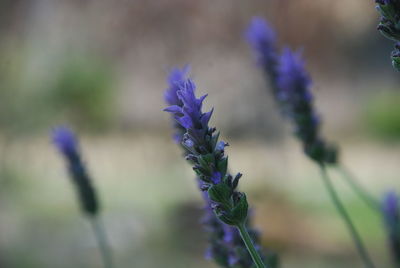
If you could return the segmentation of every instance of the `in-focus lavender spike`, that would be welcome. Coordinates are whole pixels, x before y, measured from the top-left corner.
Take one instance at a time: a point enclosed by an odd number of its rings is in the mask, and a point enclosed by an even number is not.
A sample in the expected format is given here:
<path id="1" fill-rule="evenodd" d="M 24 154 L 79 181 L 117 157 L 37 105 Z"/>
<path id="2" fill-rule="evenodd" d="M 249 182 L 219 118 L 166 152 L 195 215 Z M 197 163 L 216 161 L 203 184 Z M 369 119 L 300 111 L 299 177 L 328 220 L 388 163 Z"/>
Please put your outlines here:
<path id="1" fill-rule="evenodd" d="M 173 75 L 184 79 L 173 84 L 179 85 L 179 89 L 174 91 L 180 102 L 175 99 L 174 103 L 168 102 L 171 106 L 165 109 L 173 115 L 174 121 L 179 124 L 174 125 L 181 134 L 182 127 L 186 131 L 181 137 L 183 149 L 185 149 L 186 159 L 194 164 L 194 168 L 198 174 L 198 184 L 206 204 L 203 222 L 209 233 L 210 244 L 206 256 L 213 259 L 220 265 L 224 267 L 235 267 L 239 268 L 250 267 L 253 262 L 238 232 L 235 233 L 235 239 L 226 239 L 232 237 L 232 233 L 227 233 L 227 225 L 220 221 L 215 215 L 213 210 L 217 209 L 221 209 L 221 205 L 211 200 L 207 192 L 211 186 L 221 184 L 227 176 L 226 171 L 222 166 L 217 164 L 221 160 L 225 161 L 224 152 L 224 148 L 228 144 L 222 141 L 218 142 L 218 134 L 213 134 L 215 129 L 208 126 L 213 110 L 205 113 L 202 112 L 202 104 L 207 95 L 197 98 L 195 95 L 195 84 L 191 80 L 186 78 L 187 72 L 185 76 L 179 75 Z M 214 161 L 214 165 L 209 165 L 210 161 Z M 229 230 L 236 229 L 230 226 Z M 167 99 L 174 99 L 172 96 Z M 169 94 L 173 91 L 169 89 Z"/>

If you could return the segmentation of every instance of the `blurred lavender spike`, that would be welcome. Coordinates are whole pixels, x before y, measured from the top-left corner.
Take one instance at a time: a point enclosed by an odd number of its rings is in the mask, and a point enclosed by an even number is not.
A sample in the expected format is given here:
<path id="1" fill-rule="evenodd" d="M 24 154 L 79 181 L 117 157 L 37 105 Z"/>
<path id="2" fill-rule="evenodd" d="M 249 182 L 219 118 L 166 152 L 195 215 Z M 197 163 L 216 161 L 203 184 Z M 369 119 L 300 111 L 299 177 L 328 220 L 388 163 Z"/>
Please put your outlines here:
<path id="1" fill-rule="evenodd" d="M 378 24 L 377 28 L 381 33 L 385 37 L 395 42 L 395 47 L 391 54 L 392 64 L 394 68 L 398 71 L 400 71 L 400 44 L 399 46 L 400 38 L 400 0 L 375 0 L 376 8 L 381 15 L 379 24 Z"/>
<path id="2" fill-rule="evenodd" d="M 338 150 L 336 146 L 326 143 L 320 134 L 319 128 L 321 124 L 320 118 L 315 111 L 313 104 L 313 98 L 310 88 L 312 83 L 309 75 L 304 66 L 304 62 L 300 52 L 292 52 L 289 48 L 285 48 L 279 57 L 276 47 L 276 35 L 267 22 L 261 18 L 255 17 L 251 22 L 246 32 L 246 38 L 257 57 L 257 62 L 260 64 L 269 80 L 271 85 L 273 96 L 284 118 L 292 122 L 295 135 L 302 143 L 304 152 L 312 159 L 319 163 L 330 164 L 340 172 L 343 178 L 360 198 L 369 206 L 374 210 L 379 211 L 379 202 L 367 191 L 362 186 L 354 177 L 350 171 L 344 167 L 338 160 Z"/>
<path id="3" fill-rule="evenodd" d="M 304 63 L 300 53 L 291 51 L 289 48 L 285 48 L 280 58 L 276 83 L 278 88 L 278 93 L 277 97 L 280 104 L 283 116 L 292 122 L 295 130 L 295 136 L 302 142 L 305 153 L 312 159 L 320 163 L 324 163 L 335 164 L 337 160 L 336 157 L 337 153 L 336 148 L 326 144 L 319 133 L 320 121 L 319 116 L 316 114 L 313 103 L 313 97 L 310 90 L 311 80 L 307 72 L 304 67 Z"/>
<path id="4" fill-rule="evenodd" d="M 99 249 L 103 262 L 105 268 L 113 268 L 113 262 L 112 252 L 108 239 L 99 215 L 99 204 L 96 192 L 89 177 L 84 164 L 82 161 L 77 139 L 74 133 L 68 128 L 64 126 L 55 127 L 52 133 L 52 140 L 54 144 L 66 161 L 70 176 L 75 186 L 80 202 L 81 209 L 83 213 L 89 216 L 88 219 L 91 225 L 93 232 L 98 244 Z"/>
<path id="5" fill-rule="evenodd" d="M 277 72 L 276 68 L 278 60 L 278 56 L 276 46 L 276 35 L 274 31 L 270 25 L 267 21 L 260 17 L 255 17 L 251 20 L 250 24 L 245 33 L 245 36 L 254 53 L 257 62 L 264 70 L 269 77 L 272 84 L 276 80 Z M 270 87 L 275 91 L 277 87 Z"/>
<path id="6" fill-rule="evenodd" d="M 390 191 L 385 194 L 382 203 L 382 212 L 388 238 L 393 257 L 398 267 L 400 267 L 400 215 L 399 200 L 398 196 L 394 191 Z"/>
<path id="7" fill-rule="evenodd" d="M 335 147 L 326 144 L 324 140 L 320 137 L 319 131 L 320 121 L 314 109 L 312 95 L 310 90 L 311 80 L 306 70 L 300 53 L 292 52 L 289 48 L 285 48 L 282 54 L 278 56 L 276 45 L 276 37 L 274 32 L 267 22 L 258 16 L 252 19 L 246 33 L 246 38 L 257 57 L 257 62 L 263 69 L 271 84 L 273 96 L 285 118 L 292 122 L 296 137 L 302 142 L 305 153 L 313 160 L 322 163 L 335 164 L 337 161 L 337 151 Z"/>
<path id="8" fill-rule="evenodd" d="M 87 214 L 92 216 L 98 214 L 99 208 L 99 204 L 96 192 L 93 186 L 90 178 L 82 161 L 77 140 L 74 133 L 68 128 L 63 126 L 55 128 L 52 133 L 52 140 L 54 144 L 60 152 L 66 161 L 71 178 L 76 188 L 80 202 L 81 207 L 83 212 Z"/>
<path id="9" fill-rule="evenodd" d="M 336 147 L 326 143 L 319 133 L 320 121 L 319 117 L 315 111 L 313 103 L 313 97 L 310 90 L 311 80 L 306 70 L 300 53 L 291 51 L 289 48 L 285 48 L 278 60 L 265 60 L 265 58 L 277 57 L 275 45 L 275 38 L 271 38 L 272 31 L 266 22 L 259 18 L 254 18 L 247 31 L 247 39 L 253 49 L 257 55 L 267 55 L 258 58 L 264 59 L 260 61 L 265 72 L 271 82 L 271 86 L 273 89 L 273 96 L 281 111 L 283 117 L 292 123 L 295 135 L 302 144 L 304 153 L 320 167 L 323 181 L 325 186 L 332 201 L 342 218 L 348 229 L 359 252 L 362 259 L 367 267 L 374 267 L 374 266 L 352 221 L 342 203 L 326 171 L 325 165 L 330 164 L 338 168 L 338 153 Z M 354 191 L 370 204 L 369 200 L 370 196 L 362 188 L 358 187 L 359 183 L 353 183 L 351 177 L 347 177 L 347 180 Z"/>

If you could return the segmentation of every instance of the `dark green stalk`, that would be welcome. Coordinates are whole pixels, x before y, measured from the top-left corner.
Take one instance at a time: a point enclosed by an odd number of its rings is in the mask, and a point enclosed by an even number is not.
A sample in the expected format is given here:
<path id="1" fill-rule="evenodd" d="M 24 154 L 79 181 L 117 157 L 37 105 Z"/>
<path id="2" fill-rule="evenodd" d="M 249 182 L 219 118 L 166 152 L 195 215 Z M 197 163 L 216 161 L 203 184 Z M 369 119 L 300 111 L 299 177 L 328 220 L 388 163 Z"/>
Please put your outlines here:
<path id="1" fill-rule="evenodd" d="M 339 165 L 335 166 L 335 168 L 340 174 L 341 176 L 345 181 L 351 188 L 359 197 L 362 200 L 373 210 L 375 210 L 380 213 L 380 204 L 363 186 L 357 181 L 355 177 L 349 169 L 341 165 Z"/>
<path id="2" fill-rule="evenodd" d="M 99 217 L 97 216 L 90 216 L 89 219 L 93 232 L 97 242 L 101 257 L 103 262 L 104 268 L 114 268 L 113 264 L 111 248 L 109 245 L 105 230 L 101 221 Z"/>
<path id="3" fill-rule="evenodd" d="M 236 226 L 238 229 L 241 237 L 246 246 L 246 247 L 252 258 L 257 268 L 266 268 L 266 267 L 257 251 L 247 230 L 245 226 L 245 224 L 241 223 Z"/>
<path id="4" fill-rule="evenodd" d="M 342 203 L 327 173 L 325 166 L 322 164 L 320 164 L 321 176 L 325 186 L 329 194 L 332 201 L 336 208 L 346 225 L 349 231 L 355 245 L 363 261 L 366 268 L 374 268 L 375 266 L 372 261 L 364 245 L 360 236 L 349 215 Z"/>

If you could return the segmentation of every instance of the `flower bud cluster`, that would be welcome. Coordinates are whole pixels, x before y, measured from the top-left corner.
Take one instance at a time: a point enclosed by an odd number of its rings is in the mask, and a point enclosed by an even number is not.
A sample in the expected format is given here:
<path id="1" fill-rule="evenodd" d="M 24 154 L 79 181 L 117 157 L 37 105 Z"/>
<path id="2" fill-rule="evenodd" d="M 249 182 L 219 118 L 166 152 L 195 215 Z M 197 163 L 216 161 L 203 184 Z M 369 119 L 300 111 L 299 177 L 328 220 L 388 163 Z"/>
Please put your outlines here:
<path id="1" fill-rule="evenodd" d="M 397 194 L 394 192 L 389 192 L 385 194 L 382 205 L 382 211 L 391 249 L 392 249 L 392 253 L 398 265 L 400 265 L 400 213 L 399 200 Z"/>
<path id="2" fill-rule="evenodd" d="M 190 161 L 196 174 L 203 183 L 202 190 L 207 191 L 210 199 L 213 205 L 213 209 L 218 218 L 228 225 L 236 225 L 244 223 L 246 219 L 248 206 L 245 194 L 237 191 L 236 190 L 241 174 L 239 173 L 235 176 L 231 176 L 227 171 L 228 163 L 228 159 L 224 154 L 224 149 L 228 144 L 219 140 L 219 133 L 216 133 L 216 129 L 208 126 L 213 110 L 205 113 L 202 112 L 202 105 L 206 95 L 196 99 L 195 92 L 195 84 L 189 79 L 182 84 L 177 92 L 177 96 L 184 106 L 174 105 L 170 106 L 164 110 L 171 113 L 173 113 L 175 120 L 187 131 L 183 136 L 182 144 L 187 151 L 186 159 Z"/>
<path id="3" fill-rule="evenodd" d="M 79 150 L 77 140 L 73 132 L 69 129 L 65 127 L 58 127 L 54 129 L 52 135 L 52 139 L 57 148 L 64 157 L 66 161 L 70 175 L 75 186 L 80 200 L 80 204 L 83 212 L 91 216 L 93 216 L 97 214 L 99 210 L 99 204 L 95 190 L 92 185 L 91 180 L 82 161 Z"/>
<path id="4" fill-rule="evenodd" d="M 326 163 L 333 164 L 337 162 L 337 152 L 336 148 L 326 143 L 321 136 L 319 131 L 320 121 L 318 116 L 315 111 L 313 104 L 313 98 L 310 90 L 311 80 L 304 67 L 304 64 L 299 53 L 295 53 L 286 47 L 280 56 L 277 50 L 275 33 L 266 21 L 257 17 L 252 20 L 246 34 L 247 39 L 263 69 L 271 82 L 271 86 L 274 99 L 278 104 L 284 117 L 291 121 L 293 124 L 295 136 L 303 143 L 304 152 L 312 159 L 320 163 Z"/>
<path id="5" fill-rule="evenodd" d="M 400 0 L 375 0 L 376 4 L 377 4 L 376 8 L 381 15 L 379 24 L 378 24 L 377 28 L 381 33 L 383 35 L 387 38 L 395 42 L 396 42 L 395 47 L 391 54 L 392 64 L 394 68 L 398 71 L 400 71 L 400 43 L 399 45 L 400 39 Z"/>
<path id="6" fill-rule="evenodd" d="M 219 196 L 215 197 L 213 202 L 208 192 L 218 195 L 219 191 L 214 188 L 211 191 L 212 186 L 223 182 L 224 177 L 229 186 L 227 191 L 234 191 L 233 195 L 241 195 L 234 190 L 237 186 L 241 174 L 237 174 L 234 178 L 227 174 L 227 167 L 228 161 L 224 154 L 224 149 L 227 144 L 218 140 L 218 134 L 214 134 L 215 130 L 208 127 L 208 118 L 206 124 L 193 120 L 200 128 L 196 130 L 190 130 L 194 138 L 186 134 L 186 129 L 179 118 L 185 115 L 179 110 L 184 108 L 184 103 L 179 96 L 178 92 L 189 85 L 193 88 L 194 84 L 186 78 L 188 70 L 187 67 L 182 70 L 178 69 L 173 69 L 168 78 L 169 87 L 165 93 L 165 99 L 168 104 L 174 108 L 167 108 L 168 111 L 173 111 L 174 119 L 174 127 L 175 131 L 174 140 L 178 142 L 184 141 L 182 145 L 185 151 L 185 156 L 194 166 L 194 170 L 196 171 L 198 184 L 205 202 L 204 215 L 202 222 L 206 229 L 209 235 L 209 246 L 206 253 L 206 258 L 212 259 L 222 267 L 233 268 L 239 268 L 252 267 L 253 261 L 244 244 L 236 228 L 223 223 L 216 215 L 215 211 L 223 217 L 225 216 L 221 206 L 224 206 L 224 202 L 218 202 Z M 271 253 L 264 259 L 272 268 L 278 266 L 277 258 L 275 254 Z M 259 233 L 252 229 L 248 219 L 246 225 L 249 232 L 255 243 L 259 244 Z M 201 109 L 193 96 L 191 96 L 192 106 L 196 106 L 197 110 Z M 196 113 L 192 111 L 191 115 L 197 115 L 197 117 L 202 117 L 202 113 Z M 203 145 L 196 147 L 193 140 Z M 225 217 L 225 220 L 232 222 L 231 217 Z M 197 153 L 197 149 L 205 154 Z M 261 248 L 256 246 L 260 254 Z M 204 128 L 208 130 L 199 130 Z"/>

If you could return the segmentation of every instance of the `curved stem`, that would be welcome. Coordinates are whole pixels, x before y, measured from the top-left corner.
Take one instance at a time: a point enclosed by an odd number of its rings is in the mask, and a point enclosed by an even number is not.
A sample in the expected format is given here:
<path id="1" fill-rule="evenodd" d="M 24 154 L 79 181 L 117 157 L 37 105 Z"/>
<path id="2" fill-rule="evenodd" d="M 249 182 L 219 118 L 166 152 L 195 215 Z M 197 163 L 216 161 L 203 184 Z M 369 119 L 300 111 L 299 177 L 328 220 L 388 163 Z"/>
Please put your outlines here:
<path id="1" fill-rule="evenodd" d="M 351 235 L 355 245 L 364 263 L 364 266 L 368 268 L 373 268 L 375 267 L 367 251 L 366 250 L 361 238 L 356 229 L 348 213 L 342 203 L 327 173 L 325 166 L 322 164 L 320 164 L 321 176 L 325 186 L 331 198 L 331 199 L 346 225 Z"/>
<path id="2" fill-rule="evenodd" d="M 266 267 L 256 249 L 255 248 L 251 238 L 244 224 L 243 223 L 236 226 L 238 229 L 241 237 L 246 246 L 246 247 L 252 258 L 257 268 L 266 268 Z"/>
<path id="3" fill-rule="evenodd" d="M 334 168 L 339 172 L 341 176 L 352 189 L 359 197 L 362 200 L 372 209 L 378 211 L 380 211 L 380 205 L 378 201 L 356 180 L 355 176 L 351 173 L 349 169 L 348 169 L 343 166 L 339 165 Z"/>
<path id="4" fill-rule="evenodd" d="M 113 268 L 112 254 L 105 231 L 105 230 L 101 221 L 99 217 L 94 216 L 90 216 L 89 219 L 94 235 L 96 238 L 99 250 L 103 261 L 104 267 L 105 268 Z"/>

